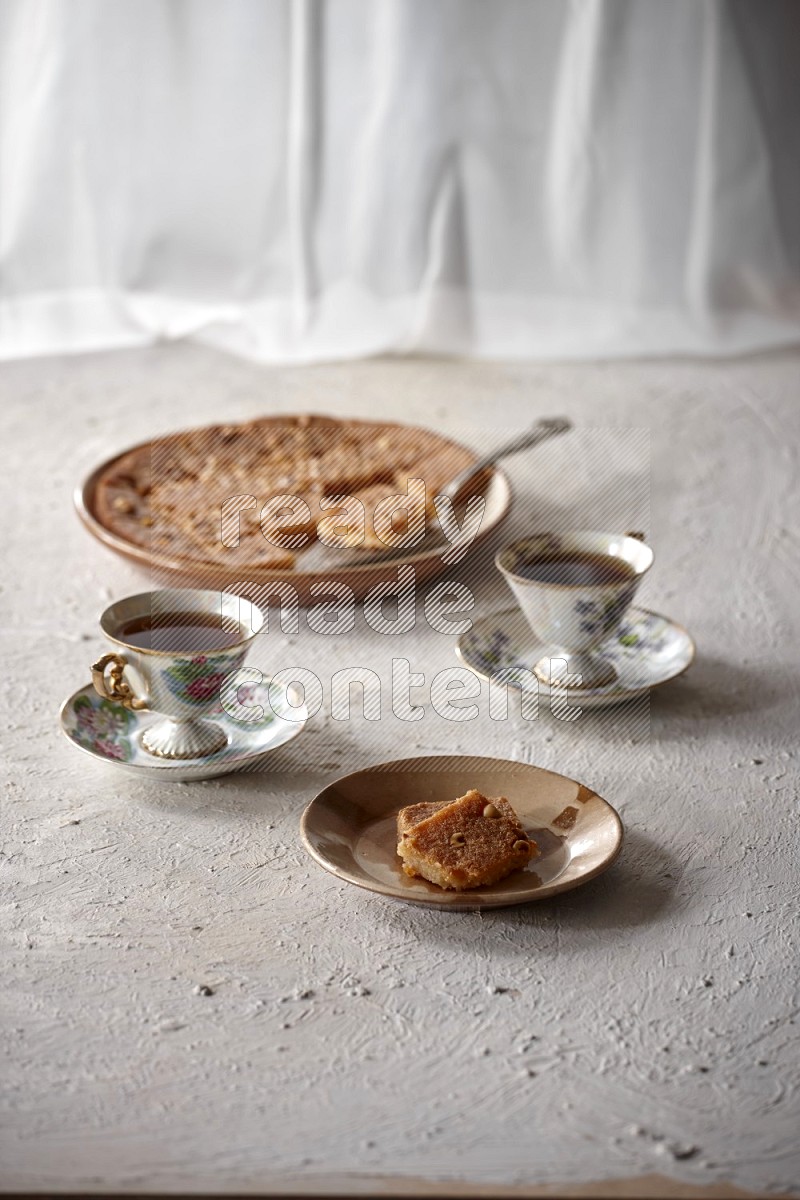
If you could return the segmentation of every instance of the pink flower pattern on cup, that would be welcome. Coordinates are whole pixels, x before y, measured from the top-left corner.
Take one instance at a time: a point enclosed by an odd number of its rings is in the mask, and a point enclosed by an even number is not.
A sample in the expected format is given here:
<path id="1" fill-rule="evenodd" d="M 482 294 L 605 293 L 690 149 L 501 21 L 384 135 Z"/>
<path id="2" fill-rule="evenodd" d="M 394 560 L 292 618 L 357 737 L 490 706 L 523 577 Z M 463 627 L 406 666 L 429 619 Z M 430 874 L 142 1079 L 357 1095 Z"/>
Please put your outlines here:
<path id="1" fill-rule="evenodd" d="M 218 690 L 224 677 L 223 673 L 216 673 L 195 680 L 188 685 L 186 691 L 187 695 L 196 700 L 206 700 Z"/>
<path id="2" fill-rule="evenodd" d="M 218 692 L 225 677 L 242 657 L 240 653 L 235 656 L 229 654 L 213 656 L 199 655 L 189 659 L 177 660 L 168 666 L 161 674 L 162 679 L 171 694 L 188 705 L 203 705 Z"/>

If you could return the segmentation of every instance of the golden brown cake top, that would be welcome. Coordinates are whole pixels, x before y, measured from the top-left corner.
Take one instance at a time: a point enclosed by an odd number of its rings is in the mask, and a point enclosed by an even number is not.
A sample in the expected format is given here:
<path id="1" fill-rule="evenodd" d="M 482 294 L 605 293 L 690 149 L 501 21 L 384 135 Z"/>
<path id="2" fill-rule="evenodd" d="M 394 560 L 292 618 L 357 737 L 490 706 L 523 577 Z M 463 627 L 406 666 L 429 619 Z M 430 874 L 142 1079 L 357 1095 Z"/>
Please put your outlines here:
<path id="1" fill-rule="evenodd" d="M 451 478 L 474 460 L 470 451 L 428 430 L 394 423 L 350 420 L 311 415 L 287 415 L 184 431 L 159 438 L 118 458 L 103 471 L 96 486 L 94 505 L 98 520 L 115 534 L 155 552 L 198 561 L 291 567 L 295 555 L 263 537 L 258 517 L 265 501 L 284 494 L 301 497 L 311 512 L 303 531 L 312 539 L 323 516 L 319 499 L 339 495 L 358 496 L 371 513 L 380 498 L 402 492 L 409 476 L 424 478 L 429 501 Z M 238 547 L 222 545 L 220 533 L 221 504 L 230 497 L 253 495 L 258 509 L 242 511 Z M 378 545 L 370 519 L 364 546 Z"/>
<path id="2" fill-rule="evenodd" d="M 428 859 L 452 878 L 455 886 L 468 880 L 493 876 L 501 866 L 506 865 L 509 871 L 528 862 L 535 848 L 506 798 L 489 799 L 473 788 L 455 801 L 446 805 L 412 826 L 402 837 L 401 846 L 408 849 L 417 863 L 422 859 Z"/>
<path id="3" fill-rule="evenodd" d="M 421 822 L 448 805 L 451 801 L 437 801 L 433 802 L 423 802 L 404 807 L 397 815 L 397 828 L 399 837 L 408 832 Z"/>

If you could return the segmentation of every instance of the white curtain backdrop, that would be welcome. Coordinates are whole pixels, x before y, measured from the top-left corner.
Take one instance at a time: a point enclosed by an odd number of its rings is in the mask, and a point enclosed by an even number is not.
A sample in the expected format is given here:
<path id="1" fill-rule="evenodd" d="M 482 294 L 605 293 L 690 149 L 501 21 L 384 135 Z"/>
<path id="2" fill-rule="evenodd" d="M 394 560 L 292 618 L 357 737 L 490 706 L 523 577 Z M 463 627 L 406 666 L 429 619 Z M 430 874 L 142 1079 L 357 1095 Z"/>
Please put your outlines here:
<path id="1" fill-rule="evenodd" d="M 388 352 L 437 351 L 501 357 L 573 357 L 674 353 L 728 354 L 798 341 L 800 328 L 800 4 L 793 0 L 298 0 L 0 0 L 0 357 L 101 348 L 190 335 L 264 361 L 301 361 Z"/>

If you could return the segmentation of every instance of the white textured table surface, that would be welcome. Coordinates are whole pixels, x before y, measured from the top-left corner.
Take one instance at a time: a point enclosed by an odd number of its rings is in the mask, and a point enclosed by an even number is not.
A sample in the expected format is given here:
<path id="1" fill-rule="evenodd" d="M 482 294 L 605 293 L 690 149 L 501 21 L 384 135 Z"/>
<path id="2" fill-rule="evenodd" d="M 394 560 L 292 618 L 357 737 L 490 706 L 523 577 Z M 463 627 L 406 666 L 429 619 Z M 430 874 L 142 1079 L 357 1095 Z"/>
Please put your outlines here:
<path id="1" fill-rule="evenodd" d="M 403 1180 L 515 1189 L 657 1175 L 685 1184 L 685 1195 L 792 1190 L 798 1186 L 797 779 L 800 500 L 797 466 L 800 358 L 789 354 L 724 364 L 665 363 L 556 367 L 409 361 L 269 371 L 188 345 L 67 360 L 23 362 L 2 366 L 3 655 L 2 932 L 2 1188 L 49 1190 L 390 1190 Z M 321 711 L 304 734 L 257 772 L 202 783 L 158 785 L 100 767 L 63 741 L 55 719 L 60 701 L 83 681 L 100 640 L 95 619 L 108 600 L 148 586 L 148 577 L 95 544 L 70 510 L 73 484 L 106 453 L 174 427 L 285 409 L 388 416 L 429 424 L 478 444 L 541 415 L 566 414 L 586 429 L 509 466 L 519 499 L 505 533 L 551 522 L 646 527 L 659 557 L 640 599 L 689 627 L 699 646 L 695 667 L 643 706 L 564 721 L 488 718 L 461 725 L 439 718 L 427 702 L 425 720 L 333 723 Z M 558 900 L 482 915 L 411 909 L 337 882 L 308 859 L 298 839 L 298 817 L 312 794 L 337 775 L 387 757 L 458 750 L 527 760 L 585 781 L 619 808 L 628 832 L 623 856 L 606 876 Z M 393 654 L 430 675 L 455 663 L 452 640 L 420 625 L 398 645 L 364 628 L 339 639 L 269 633 L 251 656 L 261 667 L 312 666 L 323 679 L 339 666 L 370 665 L 385 677 Z M 508 604 L 488 550 L 468 572 L 480 613 Z"/>

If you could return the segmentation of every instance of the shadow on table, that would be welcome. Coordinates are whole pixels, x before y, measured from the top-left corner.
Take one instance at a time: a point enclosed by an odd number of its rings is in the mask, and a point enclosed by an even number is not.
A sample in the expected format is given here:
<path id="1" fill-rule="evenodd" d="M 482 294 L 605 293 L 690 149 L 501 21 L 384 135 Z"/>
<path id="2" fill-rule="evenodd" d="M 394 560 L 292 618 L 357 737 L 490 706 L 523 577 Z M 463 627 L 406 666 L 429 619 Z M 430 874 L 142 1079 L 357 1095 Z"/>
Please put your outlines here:
<path id="1" fill-rule="evenodd" d="M 606 873 L 577 889 L 541 902 L 536 907 L 549 918 L 557 916 L 561 926 L 578 924 L 596 929 L 624 929 L 650 923 L 670 902 L 683 873 L 683 864 L 651 838 L 637 830 L 628 829 L 626 833 L 620 858 Z"/>
<path id="2" fill-rule="evenodd" d="M 706 732 L 716 724 L 728 724 L 737 717 L 746 716 L 751 721 L 754 714 L 765 713 L 778 705 L 796 703 L 799 685 L 773 666 L 745 664 L 718 658 L 699 656 L 696 662 L 685 675 L 665 686 L 654 690 L 651 699 L 651 735 L 658 739 L 682 735 L 684 721 L 698 722 Z"/>
<path id="3" fill-rule="evenodd" d="M 765 725 L 757 720 L 781 705 L 796 705 L 800 689 L 796 680 L 784 675 L 775 667 L 746 665 L 718 658 L 700 657 L 687 673 L 646 695 L 607 708 L 585 709 L 569 727 L 578 737 L 583 733 L 594 733 L 613 740 L 633 739 L 638 743 L 648 738 L 665 742 L 686 738 L 688 732 L 695 736 L 707 736 L 737 727 L 746 719 L 748 737 L 758 737 Z"/>
<path id="4" fill-rule="evenodd" d="M 140 799 L 146 806 L 159 810 L 190 813 L 195 817 L 218 820 L 222 816 L 237 820 L 258 815 L 266 817 L 286 807 L 285 796 L 301 794 L 302 800 L 292 802 L 303 807 L 331 780 L 363 767 L 364 753 L 353 736 L 346 731 L 330 733 L 323 728 L 311 730 L 272 751 L 261 760 L 229 774 L 216 777 L 181 782 L 159 781 L 159 786 Z"/>
<path id="5" fill-rule="evenodd" d="M 509 927 L 561 934 L 572 929 L 593 932 L 621 932 L 653 922 L 670 904 L 683 872 L 682 864 L 655 841 L 636 830 L 629 830 L 619 859 L 607 873 L 572 891 L 540 901 L 508 908 L 482 910 L 478 915 L 482 932 L 493 924 L 502 925 L 505 936 L 496 945 L 501 957 L 530 952 L 530 943 L 516 944 L 507 938 Z M 474 944 L 476 933 L 474 921 L 464 918 L 470 914 L 416 909 L 430 914 L 430 922 L 420 922 L 416 936 L 445 941 L 451 945 L 463 940 L 465 946 Z M 408 909 L 390 903 L 383 909 L 387 923 L 408 926 Z"/>

